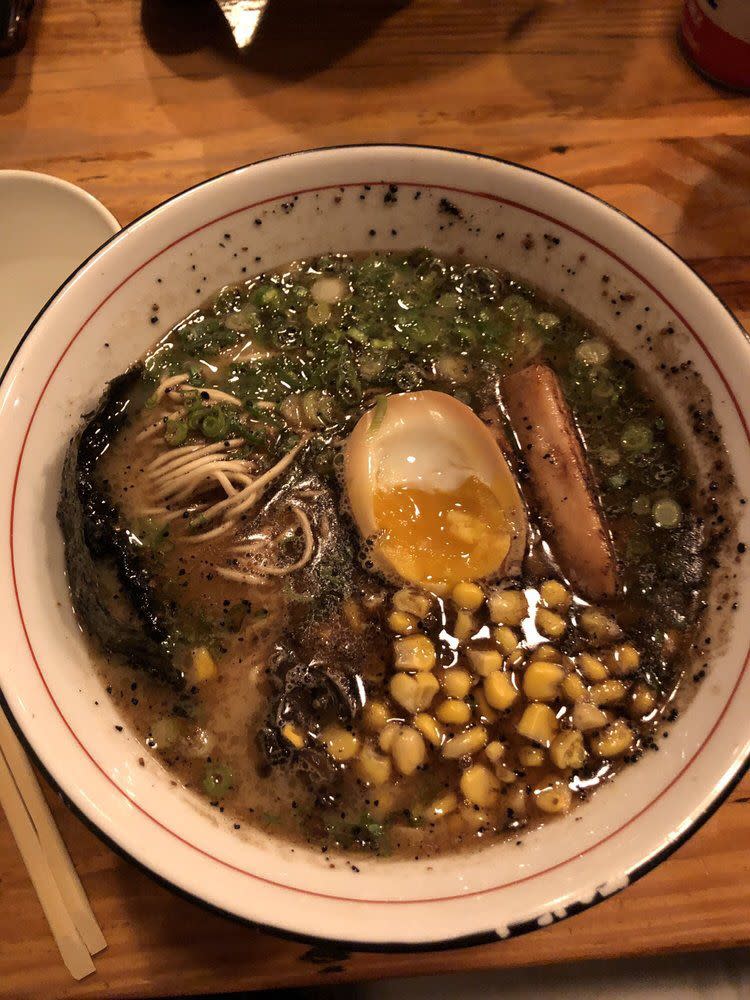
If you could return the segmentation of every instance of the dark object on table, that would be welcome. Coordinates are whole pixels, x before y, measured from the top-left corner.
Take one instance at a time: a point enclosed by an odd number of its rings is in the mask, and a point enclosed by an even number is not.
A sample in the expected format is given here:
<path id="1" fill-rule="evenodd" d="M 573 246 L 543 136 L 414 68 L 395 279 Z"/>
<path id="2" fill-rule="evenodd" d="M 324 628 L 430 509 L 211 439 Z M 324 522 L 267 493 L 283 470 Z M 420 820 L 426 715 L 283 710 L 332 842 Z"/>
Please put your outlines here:
<path id="1" fill-rule="evenodd" d="M 16 51 L 23 47 L 26 40 L 30 16 L 35 0 L 0 0 L 0 55 Z"/>

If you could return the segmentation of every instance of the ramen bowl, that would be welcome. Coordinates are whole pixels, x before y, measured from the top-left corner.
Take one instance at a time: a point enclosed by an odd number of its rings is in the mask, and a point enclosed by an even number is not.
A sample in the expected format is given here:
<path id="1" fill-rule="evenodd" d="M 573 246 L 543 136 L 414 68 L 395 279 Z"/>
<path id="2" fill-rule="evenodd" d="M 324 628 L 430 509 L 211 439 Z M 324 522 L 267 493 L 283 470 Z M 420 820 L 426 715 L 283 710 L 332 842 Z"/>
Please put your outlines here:
<path id="1" fill-rule="evenodd" d="M 750 347 L 735 319 L 696 274 L 658 239 L 614 209 L 573 187 L 516 165 L 462 152 L 406 146 L 365 146 L 303 152 L 247 166 L 205 182 L 156 208 L 113 237 L 64 284 L 34 323 L 4 375 L 0 400 L 1 455 L 0 513 L 6 554 L 0 579 L 0 623 L 5 640 L 0 679 L 5 706 L 42 769 L 84 819 L 120 851 L 175 889 L 232 916 L 294 935 L 340 941 L 357 947 L 413 949 L 505 938 L 558 921 L 623 889 L 669 854 L 712 813 L 744 771 L 750 749 L 745 707 L 750 699 L 748 577 L 740 555 L 749 532 L 744 505 L 732 504 L 734 521 L 721 568 L 722 610 L 712 610 L 701 635 L 711 639 L 707 672 L 659 746 L 570 814 L 513 840 L 495 839 L 483 848 L 421 861 L 339 856 L 297 848 L 257 831 L 237 833 L 187 790 L 174 786 L 159 759 L 147 753 L 106 693 L 71 608 L 65 577 L 62 540 L 55 516 L 63 454 L 82 413 L 90 411 L 106 382 L 127 368 L 164 331 L 215 289 L 293 259 L 325 252 L 428 247 L 441 255 L 477 261 L 510 272 L 581 313 L 637 360 L 679 426 L 690 436 L 697 414 L 684 383 L 695 385 L 722 427 L 721 440 L 695 450 L 699 476 L 707 476 L 717 459 L 733 468 L 738 498 L 750 490 L 750 445 L 745 415 L 750 404 Z"/>

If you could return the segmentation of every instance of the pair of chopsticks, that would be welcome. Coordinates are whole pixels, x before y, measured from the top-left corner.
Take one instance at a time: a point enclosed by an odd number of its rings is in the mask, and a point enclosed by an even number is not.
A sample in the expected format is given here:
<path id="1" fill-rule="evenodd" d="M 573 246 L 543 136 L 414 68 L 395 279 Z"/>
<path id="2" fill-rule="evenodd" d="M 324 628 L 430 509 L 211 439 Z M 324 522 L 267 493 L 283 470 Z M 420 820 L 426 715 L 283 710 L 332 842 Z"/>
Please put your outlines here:
<path id="1" fill-rule="evenodd" d="M 91 957 L 106 948 L 106 942 L 29 761 L 5 715 L 0 708 L 0 802 L 66 967 L 75 979 L 81 979 L 96 971 Z"/>

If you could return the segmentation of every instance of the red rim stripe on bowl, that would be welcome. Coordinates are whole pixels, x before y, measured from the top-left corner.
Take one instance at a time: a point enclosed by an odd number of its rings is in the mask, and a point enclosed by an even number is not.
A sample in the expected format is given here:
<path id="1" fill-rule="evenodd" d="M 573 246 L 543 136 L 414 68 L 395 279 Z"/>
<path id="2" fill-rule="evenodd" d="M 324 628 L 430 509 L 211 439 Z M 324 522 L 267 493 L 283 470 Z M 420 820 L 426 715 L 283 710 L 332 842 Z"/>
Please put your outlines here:
<path id="1" fill-rule="evenodd" d="M 133 277 L 168 250 L 201 231 L 229 218 L 274 202 L 292 199 L 296 196 L 343 188 L 358 188 L 368 184 L 373 187 L 395 185 L 459 194 L 491 201 L 518 209 L 560 227 L 600 250 L 628 271 L 662 301 L 684 326 L 699 346 L 720 378 L 730 398 L 750 444 L 750 430 L 733 391 L 717 362 L 703 340 L 677 309 L 650 281 L 613 251 L 574 227 L 548 214 L 515 201 L 485 192 L 478 192 L 455 187 L 406 181 L 384 181 L 380 180 L 324 185 L 270 197 L 224 214 L 197 227 L 171 242 L 138 266 L 101 300 L 72 337 L 57 360 L 38 397 L 25 432 L 14 478 L 11 506 L 10 527 L 11 568 L 17 609 L 28 648 L 42 683 L 56 711 L 82 751 L 103 776 L 128 802 L 153 823 L 187 847 L 230 870 L 274 887 L 309 896 L 349 903 L 373 905 L 403 905 L 445 902 L 482 896 L 533 880 L 555 871 L 592 852 L 626 829 L 659 801 L 685 774 L 713 737 L 730 706 L 750 661 L 749 650 L 728 699 L 706 738 L 678 773 L 658 795 L 620 827 L 585 850 L 541 871 L 488 888 L 449 896 L 412 899 L 375 899 L 340 896 L 285 884 L 248 871 L 213 855 L 187 840 L 149 813 L 123 790 L 89 752 L 62 712 L 47 683 L 38 661 L 26 626 L 17 583 L 13 535 L 16 495 L 22 462 L 30 431 L 45 392 L 69 349 L 100 309 Z"/>

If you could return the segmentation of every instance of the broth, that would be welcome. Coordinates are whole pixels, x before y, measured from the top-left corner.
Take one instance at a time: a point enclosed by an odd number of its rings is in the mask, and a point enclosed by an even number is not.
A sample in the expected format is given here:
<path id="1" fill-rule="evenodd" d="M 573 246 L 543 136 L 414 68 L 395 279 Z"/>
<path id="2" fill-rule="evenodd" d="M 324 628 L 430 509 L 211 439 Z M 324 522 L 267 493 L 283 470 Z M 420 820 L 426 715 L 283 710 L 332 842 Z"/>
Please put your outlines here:
<path id="1" fill-rule="evenodd" d="M 119 545 L 89 545 L 106 590 L 107 634 L 93 625 L 83 585 L 72 596 L 85 626 L 97 635 L 107 687 L 142 738 L 182 784 L 204 796 L 238 829 L 249 825 L 315 848 L 422 857 L 518 832 L 569 810 L 655 745 L 655 733 L 675 711 L 673 702 L 705 602 L 710 539 L 691 466 L 665 415 L 644 389 L 634 362 L 582 320 L 504 274 L 418 252 L 330 256 L 296 263 L 223 290 L 172 329 L 109 397 L 119 424 L 88 465 L 98 493 L 83 514 L 103 509 Z M 389 494 L 348 471 L 393 425 L 410 432 L 408 461 L 426 463 L 419 490 L 399 480 Z M 454 491 L 429 480 L 447 476 L 442 435 L 467 456 L 480 440 L 475 413 L 495 442 L 483 446 L 493 472 L 487 481 L 464 476 Z M 567 492 L 553 501 L 568 458 L 582 506 L 566 513 Z M 382 462 L 395 462 L 399 437 L 382 446 Z M 363 523 L 360 508 L 378 521 L 374 532 Z M 127 645 L 145 626 L 146 644 Z M 551 454 L 533 451 L 549 435 Z"/>

